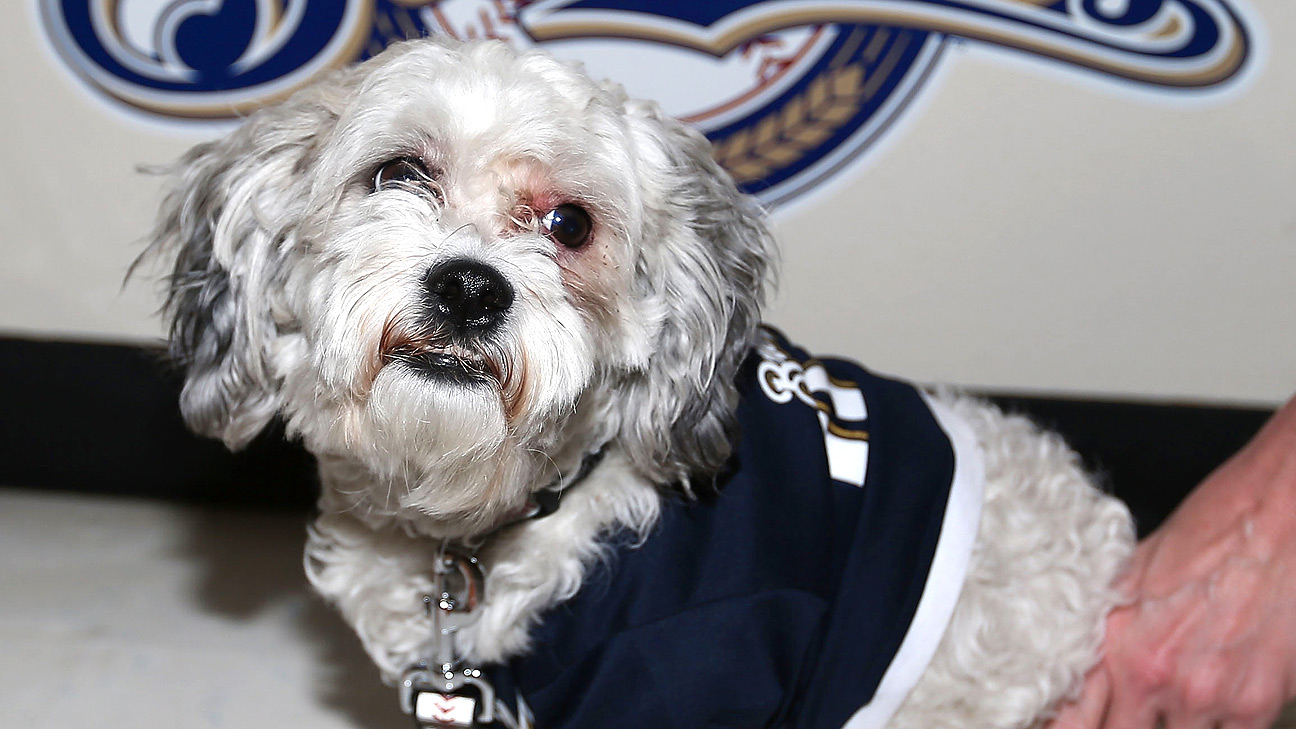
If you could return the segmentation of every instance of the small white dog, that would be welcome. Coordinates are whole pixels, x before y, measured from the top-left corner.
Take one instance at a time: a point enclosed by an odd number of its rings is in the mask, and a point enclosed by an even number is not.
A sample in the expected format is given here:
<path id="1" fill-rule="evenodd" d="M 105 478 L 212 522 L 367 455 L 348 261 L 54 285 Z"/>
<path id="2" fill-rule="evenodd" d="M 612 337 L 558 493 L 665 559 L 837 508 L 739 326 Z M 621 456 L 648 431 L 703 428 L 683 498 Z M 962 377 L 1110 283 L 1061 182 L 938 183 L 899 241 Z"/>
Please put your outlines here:
<path id="1" fill-rule="evenodd" d="M 180 164 L 151 251 L 174 262 L 168 306 L 172 353 L 187 368 L 181 406 L 190 426 L 238 449 L 278 415 L 318 458 L 323 492 L 305 555 L 309 579 L 340 610 L 421 726 L 784 727 L 1027 728 L 1041 723 L 1096 661 L 1104 616 L 1119 600 L 1110 584 L 1133 548 L 1131 523 L 1125 507 L 1093 487 L 1061 440 L 982 404 L 946 395 L 930 397 L 842 362 L 812 359 L 758 323 L 774 253 L 758 212 L 712 160 L 706 139 L 658 110 L 547 56 L 494 43 L 407 42 L 254 114 L 230 137 L 194 148 Z"/>

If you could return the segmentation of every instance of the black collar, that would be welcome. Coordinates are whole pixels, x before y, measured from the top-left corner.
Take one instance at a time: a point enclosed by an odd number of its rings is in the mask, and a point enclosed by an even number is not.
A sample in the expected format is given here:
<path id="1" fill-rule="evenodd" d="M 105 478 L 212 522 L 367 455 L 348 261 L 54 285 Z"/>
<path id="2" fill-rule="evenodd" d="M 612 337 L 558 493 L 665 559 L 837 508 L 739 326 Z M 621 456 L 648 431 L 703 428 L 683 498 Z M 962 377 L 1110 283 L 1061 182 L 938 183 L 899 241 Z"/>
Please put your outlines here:
<path id="1" fill-rule="evenodd" d="M 522 507 L 508 514 L 500 521 L 479 535 L 459 540 L 460 544 L 469 548 L 470 553 L 475 552 L 489 539 L 504 529 L 527 521 L 540 519 L 548 516 L 557 511 L 563 494 L 583 482 L 603 459 L 606 452 L 606 445 L 585 455 L 574 473 L 565 479 L 561 473 L 548 486 L 530 495 Z"/>
<path id="2" fill-rule="evenodd" d="M 592 471 L 603 459 L 606 450 L 606 446 L 588 454 L 583 458 L 575 473 L 564 483 L 561 475 L 549 486 L 533 494 L 528 501 L 528 513 L 525 519 L 536 519 L 543 518 L 553 513 L 558 509 L 561 497 L 564 492 L 584 481 Z"/>

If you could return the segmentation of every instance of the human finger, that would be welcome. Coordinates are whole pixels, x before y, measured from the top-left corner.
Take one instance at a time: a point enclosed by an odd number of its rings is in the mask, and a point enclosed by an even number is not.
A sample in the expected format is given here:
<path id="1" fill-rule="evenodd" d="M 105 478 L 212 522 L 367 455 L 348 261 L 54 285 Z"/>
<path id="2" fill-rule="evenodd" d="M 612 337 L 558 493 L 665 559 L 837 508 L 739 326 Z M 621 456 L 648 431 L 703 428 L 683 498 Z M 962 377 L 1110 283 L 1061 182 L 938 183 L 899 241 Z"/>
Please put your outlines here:
<path id="1" fill-rule="evenodd" d="M 1159 684 L 1142 680 L 1136 680 L 1125 672 L 1111 676 L 1112 685 L 1107 713 L 1101 725 L 1101 729 L 1164 729 L 1164 711 L 1159 699 L 1159 692 L 1154 688 Z"/>
<path id="2" fill-rule="evenodd" d="M 1100 729 L 1105 718 L 1110 699 L 1110 679 L 1105 669 L 1100 665 L 1087 675 L 1080 694 L 1075 700 L 1066 703 L 1060 707 L 1057 716 L 1047 725 L 1046 729 Z"/>

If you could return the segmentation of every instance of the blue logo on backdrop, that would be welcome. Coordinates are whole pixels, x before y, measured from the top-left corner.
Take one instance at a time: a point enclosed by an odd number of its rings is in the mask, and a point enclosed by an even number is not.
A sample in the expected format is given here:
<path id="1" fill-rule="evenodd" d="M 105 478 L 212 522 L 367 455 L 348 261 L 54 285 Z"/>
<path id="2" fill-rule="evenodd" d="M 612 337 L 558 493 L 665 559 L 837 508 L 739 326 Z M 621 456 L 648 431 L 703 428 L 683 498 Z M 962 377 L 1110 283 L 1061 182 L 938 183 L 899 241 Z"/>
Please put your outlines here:
<path id="1" fill-rule="evenodd" d="M 953 36 L 1017 50 L 1151 86 L 1194 89 L 1222 84 L 1240 72 L 1252 52 L 1248 32 L 1228 0 L 712 0 L 708 2 L 635 0 L 39 0 L 47 34 L 63 60 L 99 93 L 135 108 L 166 117 L 229 119 L 285 96 L 328 70 L 373 56 L 394 41 L 436 33 L 462 38 L 499 38 L 520 47 L 542 46 L 559 56 L 583 61 L 592 74 L 617 79 L 634 95 L 658 99 L 668 112 L 698 125 L 716 144 L 716 155 L 745 189 L 773 205 L 788 200 L 836 173 L 885 132 L 923 84 Z"/>

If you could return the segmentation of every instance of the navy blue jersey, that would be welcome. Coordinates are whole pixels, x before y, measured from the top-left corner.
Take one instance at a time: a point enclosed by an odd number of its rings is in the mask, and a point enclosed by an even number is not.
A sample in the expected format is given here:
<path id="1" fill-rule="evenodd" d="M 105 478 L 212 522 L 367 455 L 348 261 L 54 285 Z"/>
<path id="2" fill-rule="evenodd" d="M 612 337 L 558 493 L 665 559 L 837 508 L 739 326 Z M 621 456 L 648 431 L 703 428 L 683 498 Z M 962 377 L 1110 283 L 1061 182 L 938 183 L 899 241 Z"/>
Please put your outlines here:
<path id="1" fill-rule="evenodd" d="M 534 632 L 533 651 L 491 672 L 501 696 L 518 695 L 539 729 L 696 728 L 866 729 L 884 724 L 926 665 L 947 622 L 964 575 L 979 514 L 981 482 L 980 461 L 965 429 L 909 385 L 879 377 L 847 361 L 810 358 L 773 331 L 742 367 L 739 417 L 742 428 L 733 471 L 715 500 L 668 502 L 651 536 L 639 545 L 622 538 L 613 558 L 593 569 L 579 594 L 549 612 Z"/>

